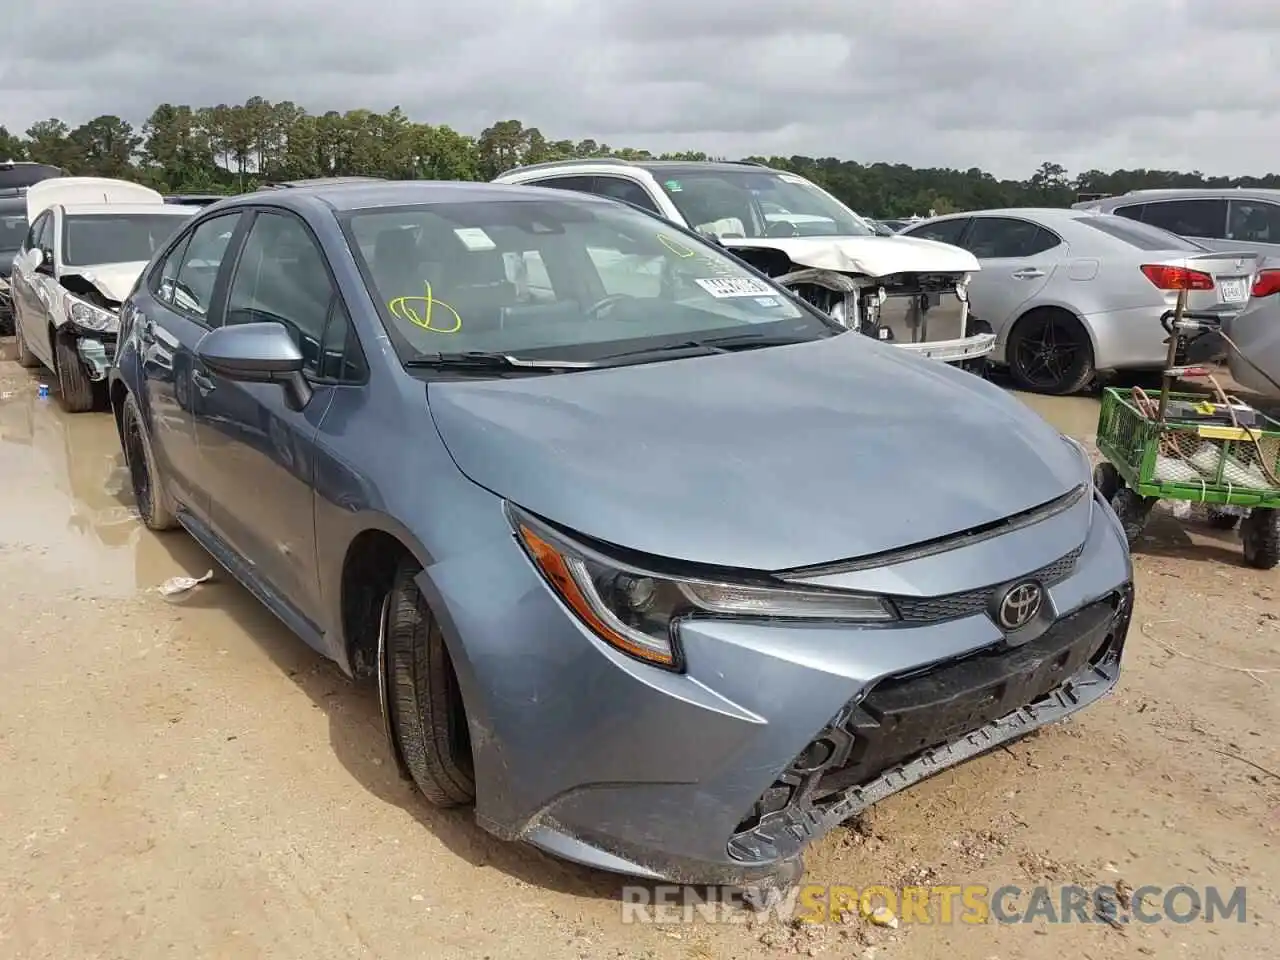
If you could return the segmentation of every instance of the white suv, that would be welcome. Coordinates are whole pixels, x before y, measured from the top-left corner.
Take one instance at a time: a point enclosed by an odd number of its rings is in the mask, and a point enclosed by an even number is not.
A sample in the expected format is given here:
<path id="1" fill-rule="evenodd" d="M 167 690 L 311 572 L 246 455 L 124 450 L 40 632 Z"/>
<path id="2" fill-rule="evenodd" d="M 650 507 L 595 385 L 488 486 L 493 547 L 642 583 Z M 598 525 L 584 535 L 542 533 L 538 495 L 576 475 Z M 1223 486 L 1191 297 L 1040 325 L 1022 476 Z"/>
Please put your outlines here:
<path id="1" fill-rule="evenodd" d="M 982 361 L 994 347 L 994 334 L 970 330 L 966 295 L 969 276 L 981 268 L 972 254 L 946 243 L 896 236 L 879 236 L 869 223 L 830 194 L 803 177 L 750 162 L 640 161 L 605 158 L 533 164 L 504 172 L 493 182 L 588 192 L 622 201 L 715 239 L 734 254 L 792 289 L 795 293 L 852 328 L 926 356 L 949 362 Z"/>

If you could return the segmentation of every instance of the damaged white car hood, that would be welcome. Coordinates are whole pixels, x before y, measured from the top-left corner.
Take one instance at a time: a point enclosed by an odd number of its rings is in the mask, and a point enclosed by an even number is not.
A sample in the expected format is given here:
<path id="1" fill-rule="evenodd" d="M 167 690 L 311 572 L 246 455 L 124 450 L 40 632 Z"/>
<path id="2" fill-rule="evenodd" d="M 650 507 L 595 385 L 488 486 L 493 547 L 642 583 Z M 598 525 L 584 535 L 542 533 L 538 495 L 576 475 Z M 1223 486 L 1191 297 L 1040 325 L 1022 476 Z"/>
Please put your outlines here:
<path id="1" fill-rule="evenodd" d="M 72 269 L 64 269 L 62 276 L 72 274 L 79 275 L 89 282 L 108 299 L 117 303 L 123 302 L 130 292 L 147 263 L 146 261 L 115 264 L 104 264 Z"/>
<path id="2" fill-rule="evenodd" d="M 979 261 L 970 253 L 958 247 L 936 241 L 907 237 L 856 236 L 836 237 L 752 238 L 721 238 L 727 249 L 777 249 L 799 266 L 842 273 L 880 277 L 901 273 L 952 274 L 977 273 L 980 269 Z"/>

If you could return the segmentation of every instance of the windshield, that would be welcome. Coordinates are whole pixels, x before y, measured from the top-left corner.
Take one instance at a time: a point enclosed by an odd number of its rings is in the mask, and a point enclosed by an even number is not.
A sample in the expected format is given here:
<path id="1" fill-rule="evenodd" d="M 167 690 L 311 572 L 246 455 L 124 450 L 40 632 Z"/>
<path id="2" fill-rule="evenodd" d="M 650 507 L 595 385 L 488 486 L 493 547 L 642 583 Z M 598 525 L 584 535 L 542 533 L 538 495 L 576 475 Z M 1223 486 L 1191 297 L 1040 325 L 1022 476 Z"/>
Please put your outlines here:
<path id="1" fill-rule="evenodd" d="M 433 204 L 355 211 L 342 218 L 347 238 L 403 360 L 435 353 L 480 352 L 592 361 L 703 338 L 729 335 L 807 340 L 832 335 L 840 330 L 717 248 L 671 228 L 661 220 L 624 206 L 566 194 L 564 199 Z"/>
<path id="2" fill-rule="evenodd" d="M 19 249 L 26 235 L 28 227 L 25 217 L 25 212 L 12 213 L 2 212 L 0 216 L 0 253 L 13 253 Z"/>
<path id="3" fill-rule="evenodd" d="M 726 239 L 744 238 L 808 236 L 871 236 L 876 233 L 872 226 L 832 196 L 804 178 L 792 174 L 748 169 L 741 171 L 690 171 L 659 178 L 664 190 L 689 225 L 698 232 Z"/>
<path id="4" fill-rule="evenodd" d="M 64 220 L 62 242 L 63 263 L 67 266 L 85 266 L 109 263 L 123 263 L 150 260 L 154 252 L 174 235 L 195 211 L 183 210 L 170 214 L 129 213 L 68 215 Z"/>

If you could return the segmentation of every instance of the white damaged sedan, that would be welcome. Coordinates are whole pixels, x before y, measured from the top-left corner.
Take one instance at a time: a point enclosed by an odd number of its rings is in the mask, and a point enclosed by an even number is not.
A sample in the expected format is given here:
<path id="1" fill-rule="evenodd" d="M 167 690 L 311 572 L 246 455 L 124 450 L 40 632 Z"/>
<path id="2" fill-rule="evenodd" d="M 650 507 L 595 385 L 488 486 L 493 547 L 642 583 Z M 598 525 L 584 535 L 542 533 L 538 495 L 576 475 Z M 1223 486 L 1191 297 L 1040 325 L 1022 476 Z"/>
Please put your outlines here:
<path id="1" fill-rule="evenodd" d="M 970 276 L 981 269 L 975 256 L 946 243 L 898 236 L 879 236 L 873 225 L 824 190 L 803 177 L 750 162 L 662 161 L 601 158 L 533 164 L 504 172 L 494 182 L 575 190 L 614 198 L 706 235 L 849 327 L 931 358 L 953 363 L 980 361 L 994 350 L 995 335 L 974 329 L 969 319 L 967 288 Z"/>

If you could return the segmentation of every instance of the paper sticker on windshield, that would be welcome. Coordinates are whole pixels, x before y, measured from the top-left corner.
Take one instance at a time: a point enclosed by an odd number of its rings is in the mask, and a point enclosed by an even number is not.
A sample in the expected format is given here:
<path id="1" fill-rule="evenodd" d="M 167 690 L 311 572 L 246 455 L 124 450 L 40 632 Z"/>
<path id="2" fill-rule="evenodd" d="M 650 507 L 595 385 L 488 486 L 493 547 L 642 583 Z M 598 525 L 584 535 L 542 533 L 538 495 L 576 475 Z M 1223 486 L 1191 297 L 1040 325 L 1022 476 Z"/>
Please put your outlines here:
<path id="1" fill-rule="evenodd" d="M 762 281 L 751 277 L 731 277 L 699 278 L 694 281 L 715 298 L 763 297 L 772 296 L 776 292 Z"/>
<path id="2" fill-rule="evenodd" d="M 756 297 L 755 302 L 759 305 L 768 308 L 777 307 L 781 305 L 781 302 L 775 297 Z"/>
<path id="3" fill-rule="evenodd" d="M 778 179 L 788 183 L 807 185 L 807 182 L 804 178 L 797 175 L 786 173 L 778 173 Z"/>
<path id="4" fill-rule="evenodd" d="M 680 181 L 676 180 L 667 180 L 664 185 L 669 192 L 682 192 L 682 185 Z"/>
<path id="5" fill-rule="evenodd" d="M 496 249 L 496 245 L 482 228 L 456 228 L 454 233 L 470 251 L 486 251 Z"/>

